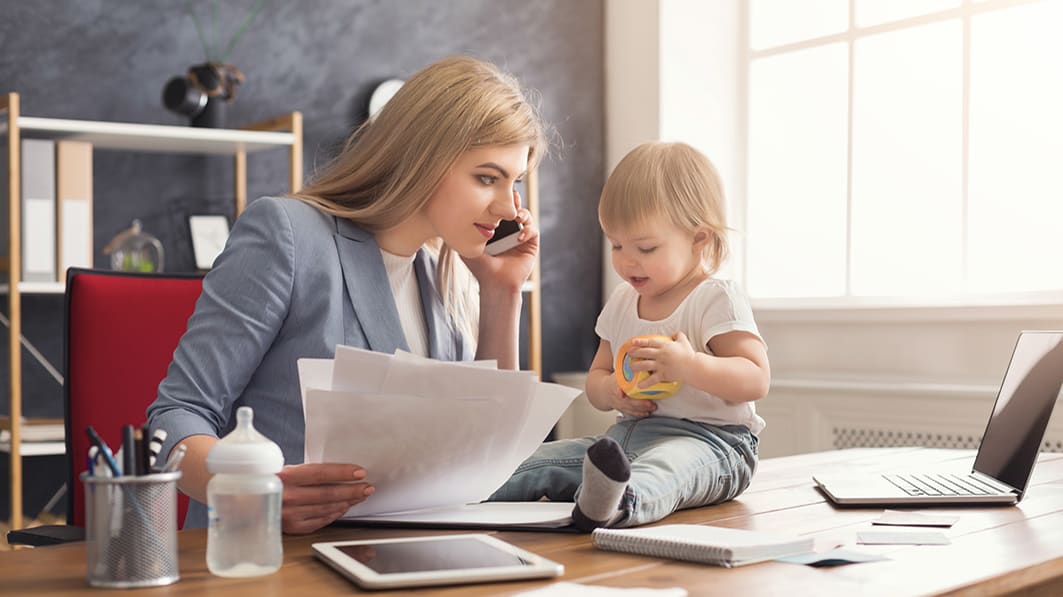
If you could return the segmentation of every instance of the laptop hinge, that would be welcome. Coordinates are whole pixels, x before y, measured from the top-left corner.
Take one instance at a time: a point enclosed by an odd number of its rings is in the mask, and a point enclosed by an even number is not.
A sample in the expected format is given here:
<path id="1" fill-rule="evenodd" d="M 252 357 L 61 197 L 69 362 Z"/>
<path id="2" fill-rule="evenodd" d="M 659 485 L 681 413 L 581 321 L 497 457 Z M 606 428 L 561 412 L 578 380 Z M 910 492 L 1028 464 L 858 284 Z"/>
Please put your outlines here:
<path id="1" fill-rule="evenodd" d="M 976 470 L 972 470 L 972 476 L 996 489 L 1001 493 L 1012 493 L 1017 495 L 1021 495 L 1021 491 L 1006 484 L 994 477 Z"/>

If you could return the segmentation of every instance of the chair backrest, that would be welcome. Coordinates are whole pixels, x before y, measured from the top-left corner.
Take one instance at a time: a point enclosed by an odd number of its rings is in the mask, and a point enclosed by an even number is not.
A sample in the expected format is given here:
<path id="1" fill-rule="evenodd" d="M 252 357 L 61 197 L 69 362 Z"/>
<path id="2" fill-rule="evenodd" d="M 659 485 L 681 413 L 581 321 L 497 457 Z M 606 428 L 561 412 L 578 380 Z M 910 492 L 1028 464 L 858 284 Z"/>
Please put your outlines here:
<path id="1" fill-rule="evenodd" d="M 116 451 L 120 445 L 122 424 L 143 424 L 147 406 L 153 402 L 202 289 L 202 277 L 197 275 L 163 274 L 136 274 L 72 268 L 68 271 L 66 289 L 65 402 L 66 448 L 69 461 L 67 486 L 70 490 L 67 511 L 67 523 L 84 527 L 84 488 L 78 476 L 87 468 L 87 452 L 90 445 L 85 429 L 91 424 L 104 441 Z M 184 521 L 188 498 L 179 494 L 178 525 Z"/>

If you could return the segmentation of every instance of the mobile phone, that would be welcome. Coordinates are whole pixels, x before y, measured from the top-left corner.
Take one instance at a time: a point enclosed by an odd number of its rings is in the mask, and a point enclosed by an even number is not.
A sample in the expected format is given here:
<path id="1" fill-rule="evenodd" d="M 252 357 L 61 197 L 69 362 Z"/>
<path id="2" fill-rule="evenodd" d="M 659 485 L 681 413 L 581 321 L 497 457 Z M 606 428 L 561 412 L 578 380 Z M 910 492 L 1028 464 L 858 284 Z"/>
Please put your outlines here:
<path id="1" fill-rule="evenodd" d="M 518 238 L 519 233 L 523 230 L 523 226 L 518 222 L 514 220 L 502 220 L 496 228 L 493 237 L 487 241 L 485 252 L 491 255 L 497 255 L 517 246 L 520 242 Z"/>

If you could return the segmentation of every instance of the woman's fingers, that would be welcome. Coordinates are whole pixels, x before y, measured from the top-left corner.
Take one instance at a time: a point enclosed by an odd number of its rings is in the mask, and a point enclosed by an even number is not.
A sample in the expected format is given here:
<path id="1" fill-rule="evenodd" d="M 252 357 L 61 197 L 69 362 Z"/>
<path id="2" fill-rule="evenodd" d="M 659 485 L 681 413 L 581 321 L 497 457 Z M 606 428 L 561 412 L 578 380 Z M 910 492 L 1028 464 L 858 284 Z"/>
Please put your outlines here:
<path id="1" fill-rule="evenodd" d="M 338 463 L 315 463 L 287 466 L 278 474 L 284 485 L 282 501 L 282 529 L 287 533 L 307 533 L 312 532 L 336 520 L 353 505 L 360 503 L 375 492 L 375 487 L 364 481 L 367 472 L 357 465 Z"/>
<path id="2" fill-rule="evenodd" d="M 337 502 L 361 502 L 376 490 L 368 483 L 352 483 L 302 486 L 296 485 L 285 485 L 283 495 L 283 508 Z"/>
<path id="3" fill-rule="evenodd" d="M 278 475 L 286 485 L 318 485 L 336 483 L 343 483 L 365 479 L 367 474 L 364 468 L 357 465 L 345 463 L 311 463 L 309 464 L 289 465 L 284 467 Z"/>

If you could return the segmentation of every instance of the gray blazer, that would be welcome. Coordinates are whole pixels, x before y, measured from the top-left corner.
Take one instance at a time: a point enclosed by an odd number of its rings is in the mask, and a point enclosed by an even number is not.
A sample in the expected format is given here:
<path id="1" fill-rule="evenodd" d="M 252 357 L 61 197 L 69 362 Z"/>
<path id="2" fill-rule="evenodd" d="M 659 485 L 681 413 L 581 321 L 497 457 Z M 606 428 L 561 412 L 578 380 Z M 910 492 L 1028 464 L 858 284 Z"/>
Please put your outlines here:
<path id="1" fill-rule="evenodd" d="M 227 245 L 204 280 L 203 291 L 154 402 L 146 412 L 151 429 L 165 429 L 168 435 L 160 453 L 164 459 L 176 443 L 191 435 L 223 436 L 234 427 L 236 407 L 246 405 L 255 409 L 254 427 L 279 445 L 288 464 L 303 462 L 304 423 L 296 361 L 300 358 L 333 358 L 337 343 L 387 353 L 408 348 L 380 251 L 373 235 L 347 220 L 329 215 L 298 199 L 266 197 L 252 202 L 235 223 Z M 471 345 L 447 316 L 436 285 L 434 259 L 422 248 L 414 260 L 428 334 L 430 357 L 443 360 L 467 360 L 473 357 Z M 185 525 L 191 528 L 207 525 L 205 506 L 193 501 Z"/>

